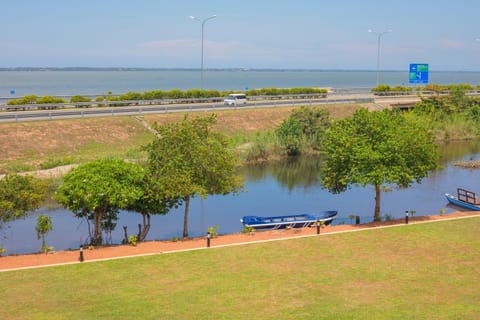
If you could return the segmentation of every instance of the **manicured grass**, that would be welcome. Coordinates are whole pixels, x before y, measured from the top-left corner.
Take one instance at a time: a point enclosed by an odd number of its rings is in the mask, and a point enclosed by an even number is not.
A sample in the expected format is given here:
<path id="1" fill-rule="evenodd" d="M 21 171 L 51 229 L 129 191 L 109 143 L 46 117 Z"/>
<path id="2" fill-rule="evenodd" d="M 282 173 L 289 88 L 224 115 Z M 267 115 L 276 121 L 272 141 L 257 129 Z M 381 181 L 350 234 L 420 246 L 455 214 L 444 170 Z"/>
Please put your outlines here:
<path id="1" fill-rule="evenodd" d="M 421 319 L 480 319 L 480 218 L 466 219 L 308 238 L 188 252 L 48 268 L 0 273 L 2 305 L 0 309 L 0 319 Z"/>

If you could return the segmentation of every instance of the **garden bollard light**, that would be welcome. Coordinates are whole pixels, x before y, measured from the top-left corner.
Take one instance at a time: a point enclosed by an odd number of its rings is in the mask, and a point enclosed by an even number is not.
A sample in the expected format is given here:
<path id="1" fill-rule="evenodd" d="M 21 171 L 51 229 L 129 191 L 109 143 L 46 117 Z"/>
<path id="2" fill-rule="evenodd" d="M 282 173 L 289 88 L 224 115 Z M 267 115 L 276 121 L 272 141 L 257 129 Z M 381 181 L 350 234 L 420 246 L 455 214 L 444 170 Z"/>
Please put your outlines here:
<path id="1" fill-rule="evenodd" d="M 321 224 L 319 220 L 316 221 L 317 234 L 320 234 L 320 228 Z"/>
<path id="2" fill-rule="evenodd" d="M 80 252 L 79 261 L 82 262 L 84 261 L 83 248 L 82 244 L 80 247 Z"/>
<path id="3" fill-rule="evenodd" d="M 409 218 L 409 212 L 407 211 L 405 211 L 405 224 L 408 224 Z"/>
<path id="4" fill-rule="evenodd" d="M 207 232 L 207 247 L 211 247 L 210 246 L 211 235 L 210 232 Z"/>

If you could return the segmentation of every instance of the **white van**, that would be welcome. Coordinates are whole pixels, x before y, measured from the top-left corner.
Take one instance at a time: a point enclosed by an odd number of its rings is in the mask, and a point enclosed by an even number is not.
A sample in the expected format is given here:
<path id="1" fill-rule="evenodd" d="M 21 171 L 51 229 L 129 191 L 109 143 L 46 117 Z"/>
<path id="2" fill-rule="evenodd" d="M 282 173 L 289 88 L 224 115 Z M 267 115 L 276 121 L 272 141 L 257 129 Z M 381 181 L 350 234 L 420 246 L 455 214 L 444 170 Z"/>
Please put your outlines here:
<path id="1" fill-rule="evenodd" d="M 247 103 L 247 99 L 245 94 L 230 94 L 224 101 L 224 105 L 234 105 L 232 106 L 240 105 L 244 105 Z"/>

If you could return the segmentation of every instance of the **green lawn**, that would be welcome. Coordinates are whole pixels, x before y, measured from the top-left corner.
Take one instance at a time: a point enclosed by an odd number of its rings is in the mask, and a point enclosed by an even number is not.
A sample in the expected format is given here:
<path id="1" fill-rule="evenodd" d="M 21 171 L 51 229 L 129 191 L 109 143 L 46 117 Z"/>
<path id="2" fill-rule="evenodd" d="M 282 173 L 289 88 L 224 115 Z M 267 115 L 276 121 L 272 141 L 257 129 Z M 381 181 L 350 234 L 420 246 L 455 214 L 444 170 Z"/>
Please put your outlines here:
<path id="1" fill-rule="evenodd" d="M 83 264 L 0 273 L 0 294 L 2 298 L 0 319 L 288 319 L 480 319 L 480 218 L 466 219 L 404 226 L 400 227 L 248 245 Z"/>

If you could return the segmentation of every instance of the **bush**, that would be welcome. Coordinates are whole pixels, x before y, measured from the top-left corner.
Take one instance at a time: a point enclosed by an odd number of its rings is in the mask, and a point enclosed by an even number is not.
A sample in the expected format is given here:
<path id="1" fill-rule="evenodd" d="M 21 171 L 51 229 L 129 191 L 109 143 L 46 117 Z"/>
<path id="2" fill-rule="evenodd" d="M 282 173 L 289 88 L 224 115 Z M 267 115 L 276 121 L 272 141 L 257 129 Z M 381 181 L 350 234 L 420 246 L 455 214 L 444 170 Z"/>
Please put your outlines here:
<path id="1" fill-rule="evenodd" d="M 44 96 L 37 99 L 37 101 L 38 104 L 47 104 L 62 103 L 66 103 L 66 101 L 64 99 L 56 97 L 48 96 Z"/>
<path id="2" fill-rule="evenodd" d="M 317 150 L 320 149 L 321 142 L 323 138 L 325 131 L 329 128 L 331 123 L 330 114 L 327 110 L 319 108 L 313 108 L 301 107 L 301 108 L 293 110 L 289 116 L 295 119 L 300 126 L 303 133 L 305 135 L 306 141 L 312 148 Z"/>
<path id="3" fill-rule="evenodd" d="M 244 226 L 242 230 L 242 233 L 247 233 L 252 234 L 256 231 L 255 228 L 254 228 L 250 226 Z"/>
<path id="4" fill-rule="evenodd" d="M 128 239 L 130 244 L 132 244 L 134 246 L 138 245 L 137 244 L 137 237 L 134 235 L 130 235 Z"/>
<path id="5" fill-rule="evenodd" d="M 279 143 L 286 151 L 287 155 L 291 156 L 300 154 L 301 149 L 304 138 L 304 134 L 301 126 L 297 120 L 290 116 L 290 117 L 283 121 L 281 125 L 277 128 L 275 132 L 278 139 Z"/>
<path id="6" fill-rule="evenodd" d="M 80 95 L 75 95 L 70 98 L 70 102 L 74 103 L 85 102 L 91 102 L 91 99 L 86 97 L 84 97 Z"/>
<path id="7" fill-rule="evenodd" d="M 128 92 L 119 96 L 118 99 L 123 101 L 128 100 L 126 101 L 139 100 L 144 100 L 144 96 L 142 93 L 134 92 Z"/>
<path id="8" fill-rule="evenodd" d="M 209 227 L 208 227 L 207 231 L 212 237 L 216 237 L 218 236 L 218 232 L 219 226 L 217 225 Z"/>
<path id="9" fill-rule="evenodd" d="M 324 94 L 328 93 L 328 89 L 318 88 L 264 88 L 260 89 L 255 89 L 249 90 L 245 93 L 250 96 L 267 95 L 271 96 L 280 95 L 287 95 L 310 94 Z"/>
<path id="10" fill-rule="evenodd" d="M 38 97 L 35 95 L 29 95 L 22 97 L 22 98 L 10 100 L 7 103 L 7 105 L 20 105 L 29 104 L 33 104 L 37 103 L 37 101 Z"/>

